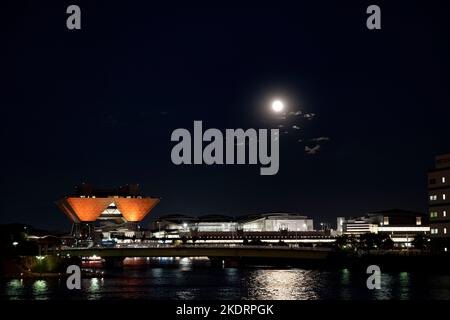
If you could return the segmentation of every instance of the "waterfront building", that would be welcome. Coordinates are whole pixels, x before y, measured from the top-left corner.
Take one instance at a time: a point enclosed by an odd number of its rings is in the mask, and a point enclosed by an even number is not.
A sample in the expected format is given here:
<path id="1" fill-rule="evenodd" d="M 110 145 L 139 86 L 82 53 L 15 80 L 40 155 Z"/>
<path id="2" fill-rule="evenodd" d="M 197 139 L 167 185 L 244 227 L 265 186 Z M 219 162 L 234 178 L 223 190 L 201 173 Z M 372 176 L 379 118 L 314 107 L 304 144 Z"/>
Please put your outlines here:
<path id="1" fill-rule="evenodd" d="M 398 209 L 391 209 L 382 211 L 370 212 L 362 216 L 349 218 L 338 217 L 337 220 L 338 228 L 340 228 L 342 234 L 353 235 L 358 236 L 365 233 L 382 233 L 388 235 L 398 247 L 407 247 L 411 246 L 411 243 L 418 234 L 426 235 L 430 233 L 429 219 L 428 219 L 427 214 Z"/>
<path id="2" fill-rule="evenodd" d="M 153 230 L 173 232 L 193 231 L 200 232 L 236 232 L 240 231 L 249 232 L 277 232 L 281 231 L 292 232 L 300 232 L 313 231 L 313 220 L 305 216 L 295 213 L 267 213 L 265 214 L 257 214 L 235 217 L 220 215 L 208 215 L 197 217 L 193 217 L 185 215 L 169 215 L 160 217 L 159 219 L 152 223 Z"/>
<path id="3" fill-rule="evenodd" d="M 73 222 L 72 234 L 76 239 L 91 240 L 98 236 L 104 240 L 110 240 L 112 235 L 118 234 L 130 236 L 134 236 L 139 228 L 137 224 L 144 219 L 160 200 L 159 198 L 145 196 L 140 193 L 139 186 L 131 184 L 114 189 L 97 189 L 88 184 L 83 184 L 76 187 L 76 193 L 64 196 L 55 203 L 59 208 Z"/>
<path id="4" fill-rule="evenodd" d="M 313 231 L 313 220 L 305 216 L 299 214 L 293 213 L 267 213 L 269 214 L 254 215 L 240 218 L 240 220 L 243 231 L 268 232 L 280 231 L 301 232 Z"/>
<path id="5" fill-rule="evenodd" d="M 429 213 L 431 233 L 432 246 L 440 251 L 447 252 L 450 248 L 450 153 L 437 156 L 435 160 L 435 167 L 428 171 L 428 193 Z"/>
<path id="6" fill-rule="evenodd" d="M 184 215 L 167 215 L 159 218 L 151 224 L 150 228 L 155 238 L 174 239 L 196 239 L 195 241 L 199 243 L 203 242 L 212 243 L 242 243 L 243 239 L 252 240 L 260 240 L 264 242 L 278 242 L 281 240 L 285 242 L 302 242 L 309 243 L 330 242 L 334 241 L 330 235 L 330 230 L 323 230 L 315 231 L 313 225 L 313 220 L 303 215 L 296 213 L 279 213 L 254 214 L 235 217 L 220 215 L 208 215 L 196 217 Z"/>

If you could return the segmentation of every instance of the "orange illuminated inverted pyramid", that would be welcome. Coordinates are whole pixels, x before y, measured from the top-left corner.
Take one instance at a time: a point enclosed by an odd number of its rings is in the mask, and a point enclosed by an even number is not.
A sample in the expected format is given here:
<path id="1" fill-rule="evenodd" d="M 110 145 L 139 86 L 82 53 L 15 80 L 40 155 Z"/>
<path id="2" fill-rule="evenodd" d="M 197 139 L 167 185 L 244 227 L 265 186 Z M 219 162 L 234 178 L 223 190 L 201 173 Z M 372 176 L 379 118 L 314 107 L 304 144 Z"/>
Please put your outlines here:
<path id="1" fill-rule="evenodd" d="M 111 200 L 107 198 L 85 198 L 73 197 L 69 197 L 61 200 L 60 207 L 64 208 L 64 212 L 70 217 L 76 216 L 79 221 L 86 222 L 91 222 L 95 221 L 108 206 L 110 204 Z"/>
<path id="2" fill-rule="evenodd" d="M 155 198 L 118 198 L 113 200 L 114 201 L 118 209 L 122 214 L 124 218 L 128 221 L 133 222 L 141 221 L 156 205 L 161 199 Z"/>

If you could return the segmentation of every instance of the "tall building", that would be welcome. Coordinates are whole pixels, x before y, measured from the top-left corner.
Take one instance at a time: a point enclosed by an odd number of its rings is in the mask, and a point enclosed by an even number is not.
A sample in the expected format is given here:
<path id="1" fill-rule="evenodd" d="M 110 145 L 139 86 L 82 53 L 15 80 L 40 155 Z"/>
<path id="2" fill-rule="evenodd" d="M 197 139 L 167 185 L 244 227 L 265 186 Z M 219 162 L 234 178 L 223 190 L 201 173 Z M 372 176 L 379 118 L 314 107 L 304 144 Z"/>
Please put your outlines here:
<path id="1" fill-rule="evenodd" d="M 436 249 L 446 251 L 450 250 L 450 153 L 442 155 L 436 157 L 435 164 L 435 168 L 428 171 L 428 180 L 429 212 L 432 244 Z"/>

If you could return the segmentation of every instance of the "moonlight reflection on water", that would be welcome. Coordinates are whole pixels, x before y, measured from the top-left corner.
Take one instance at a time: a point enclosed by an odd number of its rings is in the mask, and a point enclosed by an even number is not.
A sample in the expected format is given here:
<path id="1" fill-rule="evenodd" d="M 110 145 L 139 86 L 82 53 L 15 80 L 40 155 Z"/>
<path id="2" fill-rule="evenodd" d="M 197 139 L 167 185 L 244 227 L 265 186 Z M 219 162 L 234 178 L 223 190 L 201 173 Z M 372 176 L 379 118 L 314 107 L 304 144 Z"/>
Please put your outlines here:
<path id="1" fill-rule="evenodd" d="M 174 299 L 188 300 L 195 299 L 214 300 L 237 299 L 286 300 L 320 300 L 324 299 L 343 300 L 376 300 L 393 299 L 397 300 L 414 299 L 450 299 L 450 276 L 442 274 L 414 273 L 408 272 L 382 273 L 380 290 L 368 290 L 366 286 L 367 275 L 363 272 L 347 269 L 331 270 L 261 267 L 234 268 L 212 267 L 207 260 L 195 259 L 175 259 L 167 262 L 115 269 L 105 269 L 103 277 L 82 279 L 82 290 L 67 290 L 64 279 L 11 279 L 0 283 L 0 299 L 15 300 L 69 299 L 78 300 L 133 299 Z"/>

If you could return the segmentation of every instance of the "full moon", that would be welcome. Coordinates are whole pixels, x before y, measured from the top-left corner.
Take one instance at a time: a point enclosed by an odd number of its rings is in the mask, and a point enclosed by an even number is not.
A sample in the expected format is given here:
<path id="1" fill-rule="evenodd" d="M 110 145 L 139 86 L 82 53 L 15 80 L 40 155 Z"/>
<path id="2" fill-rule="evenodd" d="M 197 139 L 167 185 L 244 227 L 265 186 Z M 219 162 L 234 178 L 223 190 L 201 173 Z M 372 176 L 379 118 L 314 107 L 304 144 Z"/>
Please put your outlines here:
<path id="1" fill-rule="evenodd" d="M 274 100 L 272 103 L 272 110 L 276 112 L 280 112 L 284 109 L 284 105 L 282 101 L 278 100 Z"/>

